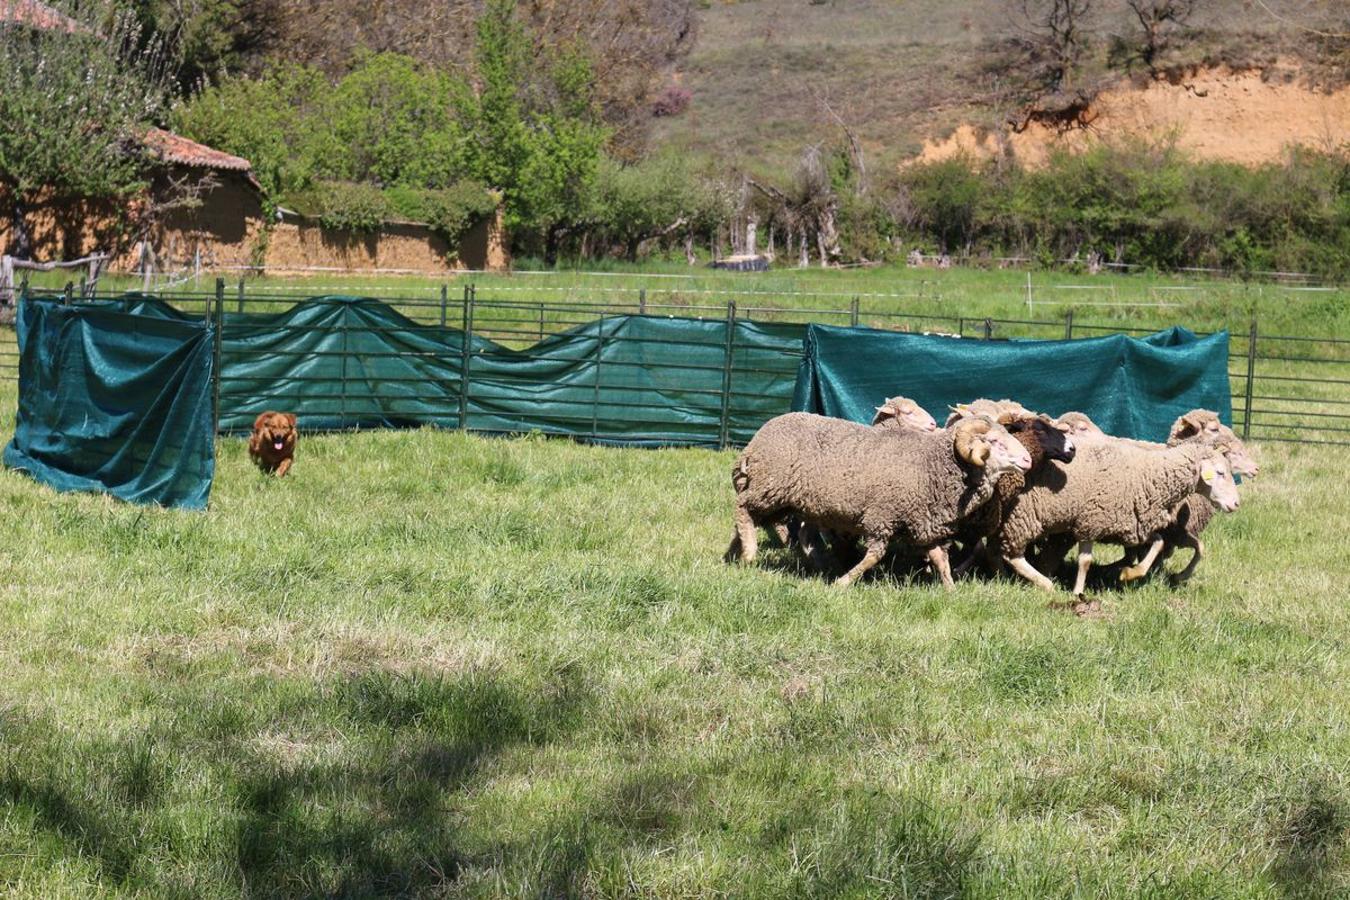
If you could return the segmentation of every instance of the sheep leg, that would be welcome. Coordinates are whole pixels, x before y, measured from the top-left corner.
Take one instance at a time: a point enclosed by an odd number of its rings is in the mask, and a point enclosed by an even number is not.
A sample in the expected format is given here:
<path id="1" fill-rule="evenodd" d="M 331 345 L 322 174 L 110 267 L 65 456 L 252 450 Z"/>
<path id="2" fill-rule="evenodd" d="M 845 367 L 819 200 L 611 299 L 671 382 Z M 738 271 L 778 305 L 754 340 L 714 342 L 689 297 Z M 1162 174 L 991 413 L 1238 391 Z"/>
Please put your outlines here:
<path id="1" fill-rule="evenodd" d="M 1179 545 L 1192 548 L 1192 557 L 1181 571 L 1169 577 L 1169 583 L 1174 586 L 1181 584 L 1190 578 L 1204 553 L 1203 542 L 1197 537 L 1192 537 L 1188 535 L 1186 540 Z"/>
<path id="2" fill-rule="evenodd" d="M 1020 575 L 1040 588 L 1053 593 L 1056 589 L 1054 583 L 1035 569 L 1023 555 L 1015 558 L 1005 558 L 1007 563 Z"/>
<path id="3" fill-rule="evenodd" d="M 747 508 L 738 504 L 735 511 L 735 536 L 727 553 L 728 562 L 738 559 L 742 562 L 749 563 L 754 561 L 757 555 L 757 530 L 756 525 Z"/>
<path id="4" fill-rule="evenodd" d="M 984 544 L 980 542 L 977 542 L 969 548 L 964 559 L 959 562 L 951 571 L 953 577 L 959 577 L 969 570 L 976 560 L 982 554 L 987 554 Z"/>
<path id="5" fill-rule="evenodd" d="M 1089 541 L 1079 542 L 1078 570 L 1073 592 L 1076 597 L 1081 597 L 1084 592 L 1088 571 L 1092 564 L 1093 558 L 1092 554 L 1093 542 Z"/>
<path id="6" fill-rule="evenodd" d="M 834 584 L 840 587 L 847 587 L 859 578 L 879 561 L 884 556 L 889 542 L 887 538 L 867 538 L 865 543 L 866 551 L 863 559 L 845 574 L 836 580 Z"/>
<path id="7" fill-rule="evenodd" d="M 1137 563 L 1121 571 L 1120 581 L 1127 583 L 1143 578 L 1150 570 L 1156 558 L 1161 551 L 1165 542 L 1163 538 L 1159 537 L 1155 539 L 1142 559 Z"/>
<path id="8" fill-rule="evenodd" d="M 948 554 L 942 546 L 936 546 L 928 550 L 927 557 L 940 578 L 944 587 L 950 590 L 954 588 L 954 584 L 952 572 L 949 562 Z"/>

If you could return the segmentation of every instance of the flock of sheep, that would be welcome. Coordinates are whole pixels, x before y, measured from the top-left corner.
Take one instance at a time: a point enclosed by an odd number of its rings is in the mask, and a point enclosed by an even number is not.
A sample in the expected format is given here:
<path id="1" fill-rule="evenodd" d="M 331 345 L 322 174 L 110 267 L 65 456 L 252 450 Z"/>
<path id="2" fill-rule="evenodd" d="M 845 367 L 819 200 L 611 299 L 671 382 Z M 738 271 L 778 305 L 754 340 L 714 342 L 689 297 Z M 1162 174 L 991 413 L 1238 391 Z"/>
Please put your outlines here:
<path id="1" fill-rule="evenodd" d="M 1240 505 L 1234 475 L 1255 476 L 1258 468 L 1241 441 L 1213 412 L 1197 409 L 1176 419 L 1166 445 L 1108 436 L 1084 414 L 1073 412 L 1054 418 L 1030 411 L 1012 400 L 979 400 L 955 407 L 944 428 L 914 401 L 896 396 L 879 408 L 871 426 L 805 413 L 791 413 L 771 419 L 756 434 L 734 465 L 735 531 L 726 559 L 750 562 L 756 558 L 759 527 L 771 528 L 784 545 L 793 545 L 817 571 L 839 568 L 838 556 L 863 554 L 835 583 L 850 585 L 892 551 L 921 553 L 948 588 L 955 576 L 978 567 L 999 574 L 1005 565 L 1042 589 L 1056 590 L 1052 578 L 1076 543 L 1078 569 L 1072 593 L 1081 598 L 1086 587 L 1094 542 L 1122 545 L 1126 555 L 1109 574 L 1122 583 L 1141 579 L 1179 547 L 1192 549 L 1192 557 L 1173 583 L 1190 578 L 1204 552 L 1200 534 L 1217 508 L 1229 513 Z"/>

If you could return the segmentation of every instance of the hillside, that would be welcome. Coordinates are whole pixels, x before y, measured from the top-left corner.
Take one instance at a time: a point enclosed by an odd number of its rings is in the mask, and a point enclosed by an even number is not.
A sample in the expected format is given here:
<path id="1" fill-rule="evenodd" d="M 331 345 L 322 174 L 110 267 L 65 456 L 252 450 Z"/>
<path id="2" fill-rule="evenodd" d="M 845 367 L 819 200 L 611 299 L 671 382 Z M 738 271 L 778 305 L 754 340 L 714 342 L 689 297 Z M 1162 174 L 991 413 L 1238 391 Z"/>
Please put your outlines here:
<path id="1" fill-rule="evenodd" d="M 693 93 L 692 105 L 682 117 L 660 120 L 656 139 L 680 149 L 734 161 L 751 169 L 777 168 L 796 160 L 804 146 L 840 135 L 835 115 L 857 132 L 874 166 L 909 158 L 965 125 L 977 130 L 997 124 L 1013 112 L 1005 71 L 998 71 L 1000 45 L 1015 28 L 1014 3 L 997 0 L 909 0 L 837 0 L 823 3 L 795 2 L 713 2 L 700 12 L 698 44 L 671 77 Z M 1235 122 L 1232 131 L 1278 149 L 1286 134 L 1346 139 L 1350 121 L 1350 94 L 1331 104 L 1315 102 L 1346 72 L 1342 64 L 1350 40 L 1320 37 L 1306 30 L 1350 31 L 1344 6 L 1332 0 L 1293 0 L 1269 5 L 1282 19 L 1276 19 L 1248 0 L 1202 0 L 1168 63 L 1176 67 L 1205 66 L 1211 81 L 1215 71 L 1280 84 L 1282 94 L 1240 89 L 1211 91 L 1208 118 Z M 1084 81 L 1130 85 L 1124 67 L 1107 65 L 1113 38 L 1128 38 L 1136 29 L 1124 0 L 1098 0 L 1091 16 L 1092 45 L 1084 65 Z M 1116 119 L 1149 118 L 1148 104 L 1115 102 L 1130 111 Z M 1175 105 L 1164 91 L 1149 98 L 1175 113 Z M 1215 141 L 1200 140 L 1193 147 L 1204 156 Z M 971 129 L 964 145 L 976 143 Z"/>

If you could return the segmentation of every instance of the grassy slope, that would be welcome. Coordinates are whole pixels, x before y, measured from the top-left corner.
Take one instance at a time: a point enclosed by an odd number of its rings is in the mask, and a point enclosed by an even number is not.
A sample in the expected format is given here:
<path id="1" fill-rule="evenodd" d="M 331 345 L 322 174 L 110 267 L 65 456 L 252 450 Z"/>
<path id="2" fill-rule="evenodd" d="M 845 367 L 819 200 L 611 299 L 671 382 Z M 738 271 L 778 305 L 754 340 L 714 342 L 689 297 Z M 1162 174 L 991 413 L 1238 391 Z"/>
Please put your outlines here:
<path id="1" fill-rule="evenodd" d="M 780 551 L 752 569 L 727 568 L 718 561 L 729 533 L 729 453 L 608 450 L 534 439 L 498 440 L 409 431 L 305 438 L 293 478 L 268 481 L 249 467 L 241 440 L 224 441 L 210 513 L 141 510 L 93 496 L 58 496 L 9 471 L 0 472 L 0 500 L 12 535 L 0 549 L 0 885 L 13 896 L 455 893 L 497 896 L 563 892 L 760 895 L 1330 897 L 1350 892 L 1350 714 L 1341 577 L 1350 567 L 1338 455 L 1324 449 L 1269 447 L 1239 514 L 1217 521 L 1206 536 L 1212 554 L 1190 587 L 1106 595 L 1107 619 L 1087 622 L 1045 609 L 1045 598 L 1020 585 L 962 585 L 950 596 L 925 583 L 874 582 L 844 593 L 795 574 Z"/>
<path id="2" fill-rule="evenodd" d="M 999 108 L 1000 85 L 985 72 L 988 41 L 1009 32 L 1017 4 L 998 0 L 905 0 L 835 0 L 826 3 L 753 1 L 712 3 L 701 13 L 699 41 L 678 77 L 693 93 L 693 104 L 684 116 L 659 122 L 658 142 L 734 160 L 752 169 L 791 170 L 805 145 L 843 138 L 816 98 L 823 97 L 861 135 L 874 166 L 883 166 L 918 151 L 924 137 L 939 135 L 963 122 L 991 123 L 1010 110 Z M 1210 0 L 1192 20 L 1203 33 L 1187 52 L 1188 58 L 1262 62 L 1306 48 L 1307 36 L 1274 20 L 1245 0 Z M 1088 66 L 1089 76 L 1102 66 L 1107 34 L 1131 34 L 1134 29 L 1124 0 L 1102 0 L 1094 5 L 1093 31 L 1102 37 Z M 1277 5 L 1289 20 L 1314 26 L 1336 21 L 1337 10 L 1324 0 L 1294 0 Z"/>

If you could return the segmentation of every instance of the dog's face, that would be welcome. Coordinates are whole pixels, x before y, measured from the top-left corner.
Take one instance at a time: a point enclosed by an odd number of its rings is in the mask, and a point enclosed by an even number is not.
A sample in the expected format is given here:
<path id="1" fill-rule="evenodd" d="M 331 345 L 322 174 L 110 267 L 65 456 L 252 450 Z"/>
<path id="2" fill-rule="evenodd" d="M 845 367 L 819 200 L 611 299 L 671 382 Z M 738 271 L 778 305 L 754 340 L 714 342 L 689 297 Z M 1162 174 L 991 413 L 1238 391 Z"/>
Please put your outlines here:
<path id="1" fill-rule="evenodd" d="M 255 420 L 254 435 L 260 448 L 276 454 L 282 453 L 294 447 L 296 435 L 296 415 L 287 413 L 265 412 Z"/>

